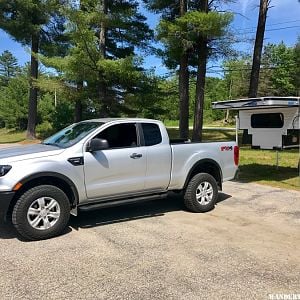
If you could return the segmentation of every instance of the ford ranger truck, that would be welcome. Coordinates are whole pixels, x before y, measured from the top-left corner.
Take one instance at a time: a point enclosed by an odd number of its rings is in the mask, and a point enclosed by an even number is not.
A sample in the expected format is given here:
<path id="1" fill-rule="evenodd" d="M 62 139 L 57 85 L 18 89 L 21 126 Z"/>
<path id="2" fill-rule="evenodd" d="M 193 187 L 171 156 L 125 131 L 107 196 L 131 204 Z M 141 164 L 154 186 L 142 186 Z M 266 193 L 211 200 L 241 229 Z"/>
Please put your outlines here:
<path id="1" fill-rule="evenodd" d="M 184 203 L 187 209 L 193 212 L 207 212 L 214 208 L 218 195 L 218 190 L 222 190 L 222 182 L 233 179 L 237 170 L 239 155 L 239 149 L 235 142 L 192 143 L 182 139 L 170 140 L 166 129 L 162 122 L 148 119 L 97 119 L 83 121 L 69 126 L 45 140 L 40 144 L 16 147 L 0 150 L 0 220 L 11 220 L 20 235 L 27 240 L 36 240 L 45 239 L 61 234 L 67 225 L 71 214 L 76 216 L 79 212 L 166 197 L 169 191 L 182 192 Z"/>

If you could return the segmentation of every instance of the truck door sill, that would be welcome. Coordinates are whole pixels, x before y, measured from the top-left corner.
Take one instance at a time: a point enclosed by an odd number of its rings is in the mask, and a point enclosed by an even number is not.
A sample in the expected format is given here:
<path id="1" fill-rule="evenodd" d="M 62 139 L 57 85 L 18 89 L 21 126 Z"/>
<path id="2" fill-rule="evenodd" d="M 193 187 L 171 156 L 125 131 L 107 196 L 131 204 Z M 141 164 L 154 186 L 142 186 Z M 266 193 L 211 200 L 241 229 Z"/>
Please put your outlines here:
<path id="1" fill-rule="evenodd" d="M 117 206 L 123 205 L 124 204 L 128 204 L 141 202 L 146 201 L 163 199 L 167 197 L 167 193 L 162 193 L 160 194 L 152 195 L 135 197 L 126 199 L 112 200 L 98 202 L 86 204 L 77 207 L 81 211 L 85 211 L 96 210 L 102 208 Z"/>

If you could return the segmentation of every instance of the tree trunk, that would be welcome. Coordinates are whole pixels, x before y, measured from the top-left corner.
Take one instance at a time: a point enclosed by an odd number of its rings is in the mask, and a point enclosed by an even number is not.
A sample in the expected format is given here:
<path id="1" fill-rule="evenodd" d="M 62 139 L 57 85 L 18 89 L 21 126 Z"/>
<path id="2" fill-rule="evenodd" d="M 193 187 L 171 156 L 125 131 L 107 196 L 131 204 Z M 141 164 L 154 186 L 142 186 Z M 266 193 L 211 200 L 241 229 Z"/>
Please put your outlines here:
<path id="1" fill-rule="evenodd" d="M 204 102 L 205 89 L 206 69 L 208 54 L 208 41 L 206 36 L 200 36 L 198 42 L 198 64 L 196 84 L 195 108 L 194 113 L 194 121 L 193 128 L 192 141 L 197 142 L 202 141 L 203 116 Z M 200 11 L 208 13 L 208 0 L 202 0 L 199 7 Z"/>
<path id="2" fill-rule="evenodd" d="M 106 31 L 107 31 L 106 27 L 105 16 L 107 15 L 108 11 L 107 4 L 107 0 L 100 0 L 101 4 L 101 13 L 102 13 L 104 18 L 101 19 L 100 25 L 99 40 L 99 44 L 100 52 L 103 58 L 107 57 L 106 56 Z"/>
<path id="3" fill-rule="evenodd" d="M 183 52 L 180 58 L 179 77 L 179 128 L 180 138 L 188 139 L 189 134 L 189 80 L 188 57 L 187 49 L 183 49 Z M 180 0 L 180 16 L 183 16 L 187 11 L 187 0 Z"/>
<path id="4" fill-rule="evenodd" d="M 196 90 L 195 105 L 194 118 L 194 123 L 193 128 L 192 141 L 197 142 L 202 141 L 203 116 L 203 115 L 205 88 L 206 70 L 208 49 L 207 48 L 207 42 L 206 38 L 200 38 L 198 45 L 199 52 L 198 59 L 198 67 L 197 71 Z"/>
<path id="5" fill-rule="evenodd" d="M 80 100 L 81 99 L 77 99 L 75 103 L 75 116 L 74 120 L 76 123 L 82 121 L 82 104 Z"/>
<path id="6" fill-rule="evenodd" d="M 31 47 L 31 55 L 30 78 L 29 82 L 30 88 L 29 99 L 28 112 L 28 116 L 27 135 L 27 139 L 35 139 L 36 137 L 35 131 L 37 116 L 37 100 L 38 90 L 36 86 L 35 85 L 35 81 L 37 80 L 38 76 L 38 58 L 35 56 L 38 54 L 39 48 L 39 34 L 33 34 L 32 36 Z"/>
<path id="7" fill-rule="evenodd" d="M 109 116 L 110 106 L 109 102 L 107 98 L 107 86 L 105 82 L 105 79 L 102 73 L 103 72 L 99 72 L 99 98 L 101 107 L 100 110 L 100 116 L 103 117 L 107 117 Z M 100 24 L 99 43 L 99 47 L 102 58 L 105 59 L 106 57 L 106 37 L 107 31 L 106 24 L 105 20 L 102 19 Z M 104 16 L 106 16 L 108 12 L 107 1 L 108 0 L 101 0 L 101 11 Z"/>
<path id="8" fill-rule="evenodd" d="M 263 44 L 267 14 L 268 9 L 270 2 L 270 0 L 260 0 L 259 16 L 258 21 L 255 43 L 254 48 L 252 68 L 251 72 L 250 81 L 249 93 L 248 94 L 249 98 L 252 98 L 257 96 L 258 86 L 259 82 L 259 78 L 261 59 Z"/>
<path id="9" fill-rule="evenodd" d="M 74 121 L 76 122 L 80 122 L 82 119 L 82 112 L 83 108 L 82 107 L 81 94 L 82 96 L 83 82 L 81 81 L 77 83 L 77 93 L 78 97 L 75 102 L 75 108 Z"/>

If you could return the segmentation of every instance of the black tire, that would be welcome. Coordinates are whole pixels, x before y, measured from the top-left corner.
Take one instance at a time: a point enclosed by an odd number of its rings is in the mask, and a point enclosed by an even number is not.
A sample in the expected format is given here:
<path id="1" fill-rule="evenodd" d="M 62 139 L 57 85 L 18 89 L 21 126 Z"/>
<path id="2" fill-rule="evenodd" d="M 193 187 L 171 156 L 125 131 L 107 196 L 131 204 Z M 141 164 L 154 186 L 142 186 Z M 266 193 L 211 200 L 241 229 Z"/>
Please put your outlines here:
<path id="1" fill-rule="evenodd" d="M 70 203 L 68 198 L 62 190 L 52 185 L 42 185 L 30 189 L 20 196 L 13 209 L 12 218 L 13 225 L 21 236 L 26 240 L 38 240 L 47 239 L 61 234 L 67 225 L 70 217 Z M 49 220 L 54 223 L 50 228 L 44 229 L 35 229 L 30 223 L 28 219 L 29 208 L 36 204 L 37 200 L 42 198 L 44 202 L 53 200 L 57 203 L 53 209 L 58 209 L 58 214 L 56 210 L 54 212 L 58 215 L 54 218 L 47 216 L 47 220 L 49 225 Z M 46 216 L 42 217 L 40 212 L 38 216 L 33 215 L 33 220 L 39 218 L 39 222 L 36 227 L 44 223 L 43 218 L 46 218 Z M 46 205 L 43 210 L 47 209 Z M 54 211 L 49 212 L 53 214 Z"/>
<path id="2" fill-rule="evenodd" d="M 218 188 L 217 183 L 214 177 L 209 174 L 205 173 L 199 173 L 194 176 L 189 182 L 185 191 L 184 196 L 184 203 L 187 209 L 193 212 L 206 212 L 212 210 L 214 207 L 218 197 Z M 205 183 L 209 183 L 208 184 L 207 192 L 211 190 L 213 191 L 208 193 L 207 198 L 204 196 L 197 200 L 196 194 L 201 195 L 201 190 L 197 188 L 201 185 L 205 186 Z"/>

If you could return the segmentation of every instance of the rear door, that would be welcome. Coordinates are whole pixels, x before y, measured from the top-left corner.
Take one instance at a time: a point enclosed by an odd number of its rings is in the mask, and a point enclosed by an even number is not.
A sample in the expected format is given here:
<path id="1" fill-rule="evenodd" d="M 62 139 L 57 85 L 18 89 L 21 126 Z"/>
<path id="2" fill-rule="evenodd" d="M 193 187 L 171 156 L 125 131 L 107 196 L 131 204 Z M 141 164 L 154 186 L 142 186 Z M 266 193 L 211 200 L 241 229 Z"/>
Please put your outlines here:
<path id="1" fill-rule="evenodd" d="M 143 192 L 145 183 L 146 163 L 146 152 L 144 147 L 140 147 L 140 141 L 138 134 L 136 123 L 123 123 L 112 125 L 105 129 L 93 138 L 107 139 L 110 149 L 94 152 L 95 153 L 85 152 L 84 157 L 84 166 L 86 191 L 88 199 L 100 199 L 102 198 L 124 196 Z"/>
<path id="2" fill-rule="evenodd" d="M 171 148 L 168 142 L 164 141 L 161 132 L 159 125 L 155 123 L 141 123 L 140 128 L 143 133 L 142 133 L 144 149 L 146 150 L 147 160 L 147 168 L 145 180 L 145 191 L 163 191 L 167 190 L 170 181 L 171 167 Z"/>

